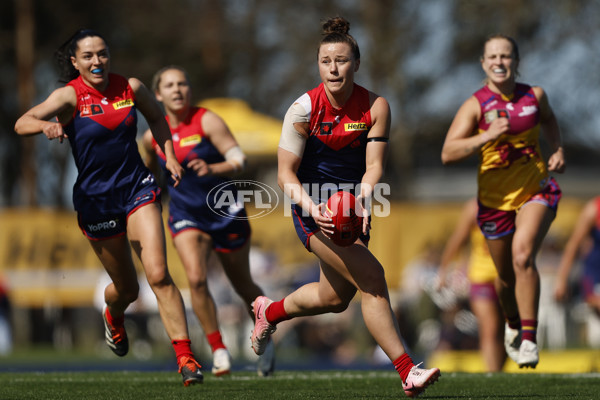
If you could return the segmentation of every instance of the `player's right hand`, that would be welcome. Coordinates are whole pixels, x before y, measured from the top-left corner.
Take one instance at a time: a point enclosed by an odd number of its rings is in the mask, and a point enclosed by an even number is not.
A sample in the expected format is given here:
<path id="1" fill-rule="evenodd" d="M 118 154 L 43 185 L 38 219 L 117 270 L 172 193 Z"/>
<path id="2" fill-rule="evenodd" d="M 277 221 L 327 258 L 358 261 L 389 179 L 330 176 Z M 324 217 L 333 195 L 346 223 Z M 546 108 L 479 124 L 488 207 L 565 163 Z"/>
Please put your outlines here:
<path id="1" fill-rule="evenodd" d="M 321 203 L 313 207 L 312 217 L 321 230 L 327 237 L 331 237 L 334 232 L 334 227 L 332 218 L 325 213 L 326 207 L 325 203 Z"/>
<path id="2" fill-rule="evenodd" d="M 61 124 L 54 122 L 47 122 L 44 126 L 42 132 L 46 137 L 50 140 L 58 138 L 60 143 L 62 143 L 64 139 L 69 137 L 65 133 Z"/>
<path id="3" fill-rule="evenodd" d="M 491 140 L 495 140 L 501 135 L 509 132 L 510 128 L 510 123 L 508 118 L 495 118 L 490 124 L 487 131 L 486 131 L 489 136 Z"/>

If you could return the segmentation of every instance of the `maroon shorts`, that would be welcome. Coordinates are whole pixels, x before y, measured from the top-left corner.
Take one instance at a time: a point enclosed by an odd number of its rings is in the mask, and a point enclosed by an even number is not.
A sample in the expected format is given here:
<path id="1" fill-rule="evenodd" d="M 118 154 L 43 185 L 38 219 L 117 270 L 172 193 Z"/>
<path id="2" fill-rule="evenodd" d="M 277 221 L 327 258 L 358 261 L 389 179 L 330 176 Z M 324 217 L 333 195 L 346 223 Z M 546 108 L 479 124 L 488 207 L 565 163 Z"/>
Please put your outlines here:
<path id="1" fill-rule="evenodd" d="M 498 297 L 495 288 L 494 283 L 483 283 L 473 284 L 473 282 L 470 286 L 470 300 L 482 299 L 486 299 L 496 301 L 498 301 Z"/>
<path id="2" fill-rule="evenodd" d="M 515 231 L 515 221 L 518 210 L 505 211 L 487 207 L 479 202 L 478 217 L 477 215 L 478 224 L 484 236 L 488 239 L 496 239 L 511 234 Z M 525 205 L 533 202 L 542 204 L 546 206 L 556 213 L 557 207 L 562 194 L 560 188 L 554 178 L 550 177 L 542 190 L 530 198 L 521 208 Z"/>

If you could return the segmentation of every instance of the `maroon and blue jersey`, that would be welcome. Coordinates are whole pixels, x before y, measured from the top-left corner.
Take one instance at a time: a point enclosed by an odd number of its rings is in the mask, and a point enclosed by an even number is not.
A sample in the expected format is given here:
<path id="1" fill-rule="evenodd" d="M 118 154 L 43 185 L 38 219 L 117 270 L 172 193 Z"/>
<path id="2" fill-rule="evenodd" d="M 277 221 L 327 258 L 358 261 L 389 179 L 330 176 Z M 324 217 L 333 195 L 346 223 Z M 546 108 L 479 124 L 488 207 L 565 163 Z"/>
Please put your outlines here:
<path id="1" fill-rule="evenodd" d="M 351 95 L 342 108 L 334 108 L 328 99 L 323 83 L 308 92 L 295 101 L 310 111 L 309 134 L 297 175 L 304 188 L 316 203 L 326 202 L 328 197 L 340 189 L 347 190 L 356 195 L 355 188 L 361 181 L 366 169 L 366 154 L 367 136 L 372 126 L 370 110 L 371 106 L 369 90 L 355 84 Z M 296 230 L 299 237 L 306 247 L 309 248 L 309 237 L 320 229 L 311 217 L 303 215 L 303 210 L 297 205 L 292 205 Z M 368 236 L 360 235 L 363 242 L 368 243 Z"/>
<path id="2" fill-rule="evenodd" d="M 370 111 L 369 91 L 355 83 L 353 93 L 342 108 L 334 108 L 329 101 L 323 83 L 295 101 L 306 105 L 310 104 L 310 133 L 306 143 L 302 159 L 297 175 L 302 184 L 349 184 L 353 186 L 360 183 L 366 169 L 366 152 L 367 136 L 372 125 Z"/>
<path id="3" fill-rule="evenodd" d="M 78 175 L 73 189 L 73 199 L 74 207 L 78 214 L 78 223 L 84 234 L 90 239 L 95 240 L 104 239 L 125 234 L 128 216 L 139 208 L 147 204 L 160 201 L 160 191 L 151 172 L 147 169 L 140 156 L 136 139 L 137 131 L 137 117 L 134 92 L 124 77 L 110 73 L 108 87 L 102 93 L 85 84 L 80 76 L 66 84 L 75 88 L 77 100 L 76 107 L 71 121 L 63 127 L 68 137 L 78 171 Z"/>
<path id="4" fill-rule="evenodd" d="M 154 178 L 141 159 L 136 141 L 137 129 L 137 118 L 134 93 L 124 77 L 114 74 L 109 74 L 109 86 L 102 93 L 85 84 L 80 76 L 67 84 L 75 89 L 77 97 L 77 105 L 72 119 L 64 128 L 70 143 L 78 173 L 73 192 L 74 207 L 78 211 L 84 210 L 88 211 L 95 210 L 101 213 L 116 213 L 122 211 L 123 205 L 132 202 L 131 196 L 139 190 L 139 186 L 154 182 Z"/>
<path id="5" fill-rule="evenodd" d="M 177 187 L 169 186 L 170 201 L 169 206 L 169 228 L 173 235 L 186 229 L 197 229 L 210 234 L 213 238 L 217 249 L 230 250 L 243 244 L 250 235 L 250 229 L 243 203 L 229 202 L 227 211 L 221 213 L 213 211 L 221 206 L 218 202 L 223 198 L 211 194 L 216 194 L 210 190 L 231 181 L 225 177 L 210 175 L 200 177 L 192 170 L 187 167 L 188 162 L 194 159 L 203 159 L 208 165 L 225 161 L 224 157 L 206 136 L 202 124 L 202 118 L 207 110 L 203 108 L 191 107 L 185 120 L 171 130 L 176 158 L 186 171 Z M 159 164 L 166 172 L 166 157 L 153 139 L 153 145 L 158 157 Z M 230 195 L 227 199 L 237 199 L 237 188 L 232 184 L 227 186 Z M 218 235 L 224 235 L 222 244 L 217 243 Z M 222 215 L 227 214 L 232 218 Z"/>

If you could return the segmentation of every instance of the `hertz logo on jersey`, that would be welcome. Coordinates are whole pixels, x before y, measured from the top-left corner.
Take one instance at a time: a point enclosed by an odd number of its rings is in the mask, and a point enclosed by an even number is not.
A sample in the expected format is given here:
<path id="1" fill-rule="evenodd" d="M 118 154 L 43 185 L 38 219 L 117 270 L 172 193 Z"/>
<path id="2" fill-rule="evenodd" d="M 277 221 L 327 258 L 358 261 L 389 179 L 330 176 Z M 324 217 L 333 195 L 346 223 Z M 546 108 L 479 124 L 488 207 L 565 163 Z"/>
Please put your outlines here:
<path id="1" fill-rule="evenodd" d="M 358 122 L 360 123 L 346 123 L 344 124 L 344 128 L 346 132 L 351 131 L 364 131 L 368 130 L 367 124 L 363 122 Z"/>
<path id="2" fill-rule="evenodd" d="M 113 108 L 116 110 L 120 110 L 118 109 L 129 107 L 133 107 L 134 105 L 134 103 L 132 99 L 126 99 L 115 103 L 113 103 Z"/>
<path id="3" fill-rule="evenodd" d="M 192 146 L 197 144 L 201 142 L 202 138 L 200 134 L 195 134 L 188 137 L 184 138 L 179 141 L 179 146 L 182 147 Z"/>

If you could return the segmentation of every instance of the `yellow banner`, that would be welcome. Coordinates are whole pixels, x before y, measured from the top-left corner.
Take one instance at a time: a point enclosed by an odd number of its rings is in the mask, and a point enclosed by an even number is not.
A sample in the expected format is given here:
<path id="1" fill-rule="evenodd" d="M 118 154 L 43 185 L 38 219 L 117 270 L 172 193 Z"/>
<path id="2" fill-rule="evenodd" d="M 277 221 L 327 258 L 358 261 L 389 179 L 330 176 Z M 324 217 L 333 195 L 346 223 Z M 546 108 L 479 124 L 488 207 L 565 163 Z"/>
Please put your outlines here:
<path id="1" fill-rule="evenodd" d="M 12 301 L 23 306 L 43 306 L 49 303 L 67 306 L 91 305 L 98 278 L 105 272 L 87 240 L 78 227 L 75 212 L 46 209 L 7 209 L 0 211 L 0 278 L 7 281 Z M 393 289 L 401 286 L 403 269 L 407 264 L 431 250 L 440 250 L 454 227 L 463 203 L 428 203 L 424 204 L 391 202 L 391 214 L 387 216 L 373 216 L 371 239 L 369 247 L 384 267 L 389 287 Z M 292 274 L 294 266 L 317 261 L 316 257 L 306 250 L 296 235 L 291 217 L 285 215 L 281 205 L 277 210 L 263 217 L 250 220 L 252 231 L 252 245 L 274 256 L 280 268 L 286 268 Z M 584 201 L 562 199 L 557 218 L 553 224 L 550 233 L 560 240 L 566 241 Z M 170 272 L 179 288 L 186 289 L 188 285 L 183 268 L 167 231 L 167 259 Z M 138 271 L 143 272 L 134 253 L 133 257 Z M 248 215 L 257 215 L 254 211 L 249 209 Z M 166 218 L 167 213 L 166 206 L 162 214 Z"/>

